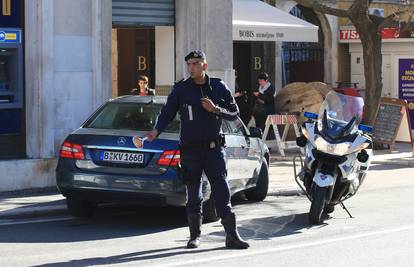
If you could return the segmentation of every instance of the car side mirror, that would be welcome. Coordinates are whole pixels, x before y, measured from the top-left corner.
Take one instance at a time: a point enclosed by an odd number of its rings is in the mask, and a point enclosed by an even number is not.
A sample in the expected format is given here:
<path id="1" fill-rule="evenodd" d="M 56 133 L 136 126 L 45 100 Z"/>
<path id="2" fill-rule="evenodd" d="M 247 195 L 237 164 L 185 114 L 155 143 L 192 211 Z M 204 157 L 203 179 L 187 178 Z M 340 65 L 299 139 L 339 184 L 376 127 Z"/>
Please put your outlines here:
<path id="1" fill-rule="evenodd" d="M 258 138 L 260 138 L 261 140 L 263 133 L 262 135 L 262 130 L 260 128 L 250 127 L 249 129 L 250 133 L 249 137 Z"/>

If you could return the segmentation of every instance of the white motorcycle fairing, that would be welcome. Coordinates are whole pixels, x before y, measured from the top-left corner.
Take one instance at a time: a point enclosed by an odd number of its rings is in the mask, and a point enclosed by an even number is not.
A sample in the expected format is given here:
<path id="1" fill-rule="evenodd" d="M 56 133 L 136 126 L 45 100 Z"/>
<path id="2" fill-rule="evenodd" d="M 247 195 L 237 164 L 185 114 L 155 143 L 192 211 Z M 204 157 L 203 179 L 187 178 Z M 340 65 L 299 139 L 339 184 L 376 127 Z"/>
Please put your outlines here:
<path id="1" fill-rule="evenodd" d="M 326 187 L 333 186 L 335 182 L 336 178 L 330 174 L 324 174 L 318 169 L 317 169 L 313 178 L 314 183 L 318 185 L 320 187 Z"/>

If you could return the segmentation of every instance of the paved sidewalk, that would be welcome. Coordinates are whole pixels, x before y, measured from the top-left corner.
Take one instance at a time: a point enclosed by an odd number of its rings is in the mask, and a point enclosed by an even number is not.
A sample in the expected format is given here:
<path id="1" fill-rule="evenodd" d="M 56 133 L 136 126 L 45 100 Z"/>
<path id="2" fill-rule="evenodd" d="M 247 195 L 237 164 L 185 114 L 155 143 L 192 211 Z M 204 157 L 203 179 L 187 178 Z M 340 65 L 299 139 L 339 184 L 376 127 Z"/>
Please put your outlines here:
<path id="1" fill-rule="evenodd" d="M 67 214 L 65 198 L 59 193 L 55 192 L 48 192 L 50 193 L 32 194 L 34 193 L 26 194 L 20 194 L 8 196 L 0 196 L 0 221 L 6 219 L 19 219 L 46 216 L 56 215 Z"/>
<path id="2" fill-rule="evenodd" d="M 66 205 L 64 197 L 60 194 L 54 188 L 46 192 L 34 194 L 35 193 L 5 194 L 0 193 L 0 222 L 12 219 L 18 219 L 67 214 Z M 397 143 L 395 147 L 394 151 L 384 150 L 375 150 L 372 164 L 389 165 L 400 165 L 401 168 L 408 167 L 414 167 L 414 159 L 411 146 L 408 144 Z M 271 181 L 280 185 L 276 192 L 271 192 L 271 194 L 275 194 L 279 196 L 298 194 L 299 189 L 292 178 L 288 180 L 274 180 L 273 177 Z M 271 157 L 271 165 L 279 165 L 285 163 L 290 166 L 294 156 L 299 152 L 288 152 L 285 157 L 278 156 L 274 151 Z"/>

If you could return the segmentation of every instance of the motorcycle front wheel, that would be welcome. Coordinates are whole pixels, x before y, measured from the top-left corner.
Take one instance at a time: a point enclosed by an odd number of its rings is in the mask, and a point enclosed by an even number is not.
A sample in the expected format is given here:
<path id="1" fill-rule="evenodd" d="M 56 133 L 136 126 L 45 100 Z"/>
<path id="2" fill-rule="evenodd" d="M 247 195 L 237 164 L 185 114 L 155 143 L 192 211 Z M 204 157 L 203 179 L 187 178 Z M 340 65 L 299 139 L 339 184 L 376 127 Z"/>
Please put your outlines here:
<path id="1" fill-rule="evenodd" d="M 309 213 L 309 220 L 311 224 L 319 224 L 323 221 L 323 217 L 322 217 L 325 205 L 327 190 L 329 189 L 326 187 L 320 187 L 315 184 L 314 183 L 314 187 L 312 191 L 312 201 Z"/>

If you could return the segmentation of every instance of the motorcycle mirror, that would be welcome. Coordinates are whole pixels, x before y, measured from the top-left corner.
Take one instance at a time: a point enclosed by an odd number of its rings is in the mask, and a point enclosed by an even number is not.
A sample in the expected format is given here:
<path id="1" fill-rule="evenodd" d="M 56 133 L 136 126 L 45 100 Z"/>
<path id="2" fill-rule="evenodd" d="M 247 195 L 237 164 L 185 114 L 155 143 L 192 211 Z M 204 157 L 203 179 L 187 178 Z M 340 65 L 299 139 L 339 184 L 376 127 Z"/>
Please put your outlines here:
<path id="1" fill-rule="evenodd" d="M 367 125 L 361 124 L 359 124 L 358 129 L 364 132 L 371 133 L 372 133 L 373 129 L 373 127 Z"/>
<path id="2" fill-rule="evenodd" d="M 336 117 L 337 116 L 337 112 L 335 111 L 328 111 L 328 116 L 331 117 Z"/>
<path id="3" fill-rule="evenodd" d="M 318 114 L 313 113 L 309 112 L 304 112 L 304 116 L 305 118 L 317 120 L 318 118 Z"/>

